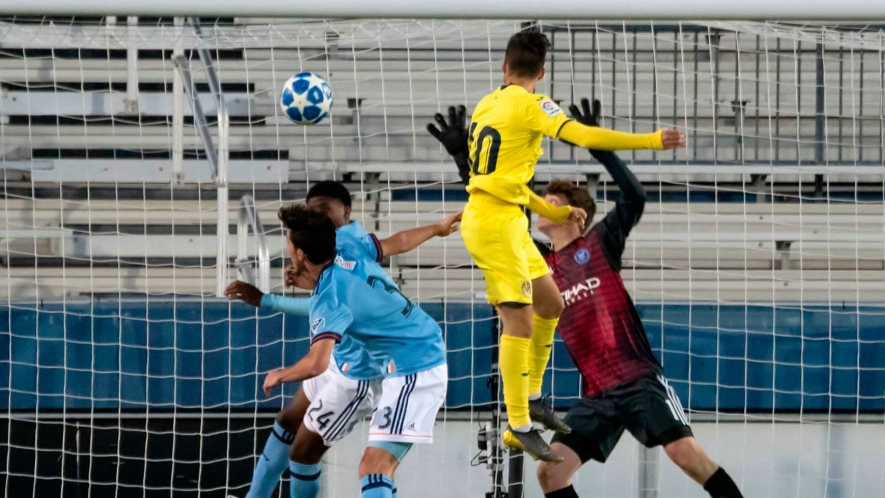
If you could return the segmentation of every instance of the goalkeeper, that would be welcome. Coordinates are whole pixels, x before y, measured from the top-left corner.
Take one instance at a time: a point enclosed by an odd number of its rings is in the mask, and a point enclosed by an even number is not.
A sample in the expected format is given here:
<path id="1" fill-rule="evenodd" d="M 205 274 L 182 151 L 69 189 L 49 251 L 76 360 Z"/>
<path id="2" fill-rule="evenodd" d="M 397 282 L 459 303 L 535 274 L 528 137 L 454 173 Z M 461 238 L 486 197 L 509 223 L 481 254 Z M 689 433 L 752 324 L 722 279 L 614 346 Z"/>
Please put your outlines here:
<path id="1" fill-rule="evenodd" d="M 538 478 L 546 498 L 578 498 L 570 479 L 589 460 L 606 461 L 625 429 L 647 447 L 662 445 L 670 459 L 715 498 L 742 498 L 741 492 L 727 473 L 710 460 L 695 440 L 677 395 L 664 376 L 662 368 L 653 355 L 640 319 L 620 276 L 621 260 L 627 236 L 640 218 L 645 204 L 645 194 L 639 182 L 622 161 L 613 153 L 591 150 L 592 155 L 603 164 L 623 193 L 612 211 L 586 232 L 575 222 L 560 224 L 541 218 L 538 227 L 554 244 L 545 257 L 566 306 L 558 330 L 582 377 L 584 398 L 569 411 L 565 419 L 572 430 L 569 434 L 555 434 L 551 449 L 562 461 L 558 466 L 543 461 L 538 468 Z M 548 184 L 546 200 L 554 206 L 575 206 L 584 209 L 591 221 L 597 206 L 586 190 L 567 181 L 555 181 Z M 589 126 L 597 126 L 600 102 L 595 101 L 592 113 L 585 98 L 582 113 L 575 105 L 570 108 L 575 120 Z M 452 146 L 451 152 L 459 152 L 454 146 L 458 141 L 466 142 L 463 124 L 455 120 L 439 134 Z"/>
<path id="2" fill-rule="evenodd" d="M 542 153 L 541 140 L 545 135 L 585 147 L 604 150 L 673 148 L 684 144 L 684 136 L 676 130 L 663 130 L 650 134 L 630 134 L 589 127 L 569 119 L 549 97 L 535 93 L 535 84 L 545 76 L 544 65 L 549 43 L 543 33 L 521 32 L 510 37 L 503 62 L 504 85 L 481 100 L 474 111 L 469 131 L 466 153 L 460 154 L 460 169 L 469 168 L 469 200 L 464 210 L 461 230 L 466 248 L 485 277 L 487 299 L 497 310 L 503 325 L 503 335 L 500 342 L 500 368 L 509 424 L 503 435 L 504 444 L 512 448 L 521 447 L 534 457 L 547 461 L 559 460 L 532 425 L 532 419 L 560 433 L 568 433 L 568 427 L 558 420 L 541 398 L 542 379 L 550 355 L 553 335 L 564 305 L 546 264 L 529 236 L 523 206 L 557 223 L 570 222 L 582 228 L 587 214 L 579 207 L 555 206 L 532 192 L 527 185 L 534 175 L 534 166 Z"/>

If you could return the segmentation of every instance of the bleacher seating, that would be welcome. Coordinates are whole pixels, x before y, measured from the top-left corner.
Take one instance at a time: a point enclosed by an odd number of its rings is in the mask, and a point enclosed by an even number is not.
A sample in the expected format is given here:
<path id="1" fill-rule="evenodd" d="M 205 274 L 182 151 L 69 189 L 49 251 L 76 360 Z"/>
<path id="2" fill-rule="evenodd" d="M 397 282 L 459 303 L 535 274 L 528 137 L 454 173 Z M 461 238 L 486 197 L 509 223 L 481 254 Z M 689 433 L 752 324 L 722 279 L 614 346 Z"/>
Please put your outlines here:
<path id="1" fill-rule="evenodd" d="M 671 25 L 659 27 L 665 38 L 619 26 L 576 32 L 571 53 L 562 32 L 551 33 L 555 45 L 545 91 L 567 104 L 573 96 L 596 95 L 604 100 L 608 126 L 643 131 L 665 123 L 686 128 L 690 147 L 677 153 L 625 153 L 650 193 L 657 195 L 671 188 L 707 195 L 704 200 L 683 202 L 651 201 L 625 252 L 624 279 L 636 298 L 641 300 L 788 301 L 878 301 L 885 278 L 885 211 L 882 207 L 882 143 L 878 64 L 850 69 L 824 60 L 824 122 L 817 118 L 815 52 L 767 47 L 771 60 L 762 66 L 753 37 L 724 33 L 717 48 L 704 36 L 684 36 L 676 46 Z M 174 68 L 170 60 L 144 50 L 138 62 L 138 116 L 126 114 L 127 60 L 117 52 L 85 51 L 75 56 L 14 49 L 36 49 L 26 41 L 0 55 L 0 162 L 10 192 L 1 200 L 0 254 L 7 268 L 0 272 L 0 296 L 15 298 L 54 298 L 84 294 L 214 294 L 217 207 L 213 195 L 200 200 L 213 181 L 186 104 L 182 175 L 176 178 L 171 157 Z M 477 35 L 406 46 L 401 40 L 363 40 L 330 47 L 328 42 L 305 36 L 300 46 L 225 48 L 216 63 L 230 117 L 230 182 L 278 199 L 258 202 L 274 261 L 272 280 L 280 291 L 283 236 L 274 214 L 281 204 L 299 199 L 286 187 L 322 178 L 346 179 L 353 190 L 365 192 L 354 206 L 353 218 L 381 234 L 432 222 L 459 209 L 462 201 L 398 200 L 393 192 L 404 190 L 458 194 L 455 173 L 440 147 L 423 129 L 434 113 L 450 104 L 475 101 L 499 82 L 500 49 L 513 27 L 502 22 Z M 483 283 L 456 234 L 388 262 L 407 295 L 422 299 L 466 299 L 484 291 Z M 280 84 L 298 69 L 327 75 L 337 98 L 333 119 L 317 127 L 290 126 L 279 114 L 276 98 Z M 601 171 L 583 153 L 563 144 L 549 144 L 537 178 L 540 187 L 553 176 L 582 180 Z M 191 59 L 202 105 L 210 117 L 217 113 L 197 57 Z M 826 195 L 832 193 L 859 193 L 865 188 L 880 195 L 870 203 Z M 716 202 L 715 190 L 753 194 L 746 202 Z M 862 93 L 842 82 L 845 75 L 870 83 Z M 114 188 L 142 187 L 138 195 L 114 198 Z M 235 253 L 236 235 L 232 224 L 227 246 Z M 144 42 L 154 52 L 163 41 Z M 600 202 L 600 216 L 612 205 Z M 229 220 L 236 220 L 234 197 Z M 814 183 L 819 175 L 827 192 Z"/>

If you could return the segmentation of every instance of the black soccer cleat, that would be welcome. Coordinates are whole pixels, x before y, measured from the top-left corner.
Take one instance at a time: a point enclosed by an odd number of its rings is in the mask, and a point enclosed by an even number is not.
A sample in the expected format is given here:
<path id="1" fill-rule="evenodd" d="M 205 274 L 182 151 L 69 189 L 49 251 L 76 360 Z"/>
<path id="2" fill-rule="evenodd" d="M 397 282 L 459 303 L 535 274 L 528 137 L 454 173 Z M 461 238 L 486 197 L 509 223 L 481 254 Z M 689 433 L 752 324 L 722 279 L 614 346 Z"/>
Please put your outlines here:
<path id="1" fill-rule="evenodd" d="M 542 438 L 540 432 L 534 428 L 527 432 L 519 432 L 515 431 L 508 425 L 502 434 L 502 440 L 505 446 L 510 449 L 521 450 L 528 454 L 535 460 L 541 460 L 546 462 L 559 463 L 564 459 L 554 453 L 547 442 Z"/>
<path id="2" fill-rule="evenodd" d="M 571 428 L 556 416 L 551 404 L 546 397 L 535 400 L 529 400 L 529 409 L 531 420 L 538 422 L 544 426 L 547 430 L 551 430 L 561 434 L 570 434 Z"/>

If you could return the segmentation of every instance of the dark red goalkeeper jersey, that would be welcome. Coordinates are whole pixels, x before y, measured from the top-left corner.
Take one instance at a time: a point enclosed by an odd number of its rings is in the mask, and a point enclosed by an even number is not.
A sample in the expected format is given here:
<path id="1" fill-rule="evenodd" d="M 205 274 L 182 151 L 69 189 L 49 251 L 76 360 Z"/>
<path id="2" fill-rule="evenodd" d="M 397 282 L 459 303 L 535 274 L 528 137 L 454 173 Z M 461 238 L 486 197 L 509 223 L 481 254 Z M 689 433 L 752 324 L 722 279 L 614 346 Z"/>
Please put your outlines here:
<path id="1" fill-rule="evenodd" d="M 585 396 L 593 395 L 644 376 L 662 373 L 662 368 L 654 356 L 638 314 L 620 276 L 625 241 L 632 227 L 639 221 L 645 204 L 645 195 L 640 184 L 623 163 L 612 153 L 593 152 L 595 157 L 604 164 L 623 192 L 614 209 L 584 235 L 558 251 L 547 253 L 546 259 L 565 303 L 565 307 L 557 329 L 582 376 Z"/>

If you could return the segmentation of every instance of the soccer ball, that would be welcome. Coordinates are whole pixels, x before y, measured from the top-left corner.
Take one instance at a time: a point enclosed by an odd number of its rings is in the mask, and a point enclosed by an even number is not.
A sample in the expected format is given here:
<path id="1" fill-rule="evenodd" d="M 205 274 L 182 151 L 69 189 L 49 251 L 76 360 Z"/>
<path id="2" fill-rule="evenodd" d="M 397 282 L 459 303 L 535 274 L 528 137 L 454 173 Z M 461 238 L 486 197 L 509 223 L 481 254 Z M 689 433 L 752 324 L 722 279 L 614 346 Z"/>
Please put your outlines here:
<path id="1" fill-rule="evenodd" d="M 314 125 L 323 120 L 331 111 L 333 100 L 333 94 L 330 86 L 322 77 L 310 72 L 303 72 L 294 75 L 285 84 L 281 93 L 280 103 L 284 113 L 294 123 L 304 125 Z"/>

